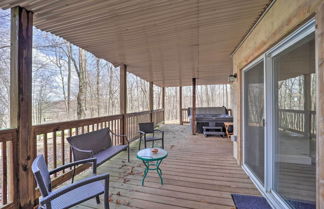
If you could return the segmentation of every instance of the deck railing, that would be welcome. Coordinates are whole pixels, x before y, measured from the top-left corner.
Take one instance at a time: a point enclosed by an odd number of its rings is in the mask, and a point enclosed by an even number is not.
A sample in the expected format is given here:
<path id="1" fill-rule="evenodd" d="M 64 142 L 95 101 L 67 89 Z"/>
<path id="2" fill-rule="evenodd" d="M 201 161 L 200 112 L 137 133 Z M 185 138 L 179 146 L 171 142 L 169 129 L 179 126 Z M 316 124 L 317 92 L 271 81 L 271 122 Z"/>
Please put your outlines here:
<path id="1" fill-rule="evenodd" d="M 278 118 L 279 124 L 279 128 L 283 130 L 290 131 L 295 133 L 304 134 L 308 134 L 304 131 L 306 131 L 312 135 L 310 136 L 315 136 L 316 134 L 316 112 L 314 111 L 308 111 L 310 112 L 308 113 L 303 110 L 284 109 L 280 109 Z M 309 116 L 309 120 L 307 120 L 309 124 L 307 126 L 306 118 L 308 114 L 310 114 Z M 306 130 L 310 128 L 310 131 Z M 307 127 L 307 129 L 304 128 Z"/>
<path id="2" fill-rule="evenodd" d="M 44 124 L 33 126 L 33 137 L 36 142 L 36 146 L 37 154 L 44 154 L 45 159 L 50 169 L 52 169 L 64 164 L 72 161 L 72 153 L 69 145 L 66 139 L 68 137 L 90 132 L 104 128 L 109 127 L 114 133 L 120 134 L 120 125 L 122 121 L 122 115 L 115 115 L 113 116 L 109 116 L 94 118 L 63 122 L 47 124 Z M 113 136 L 112 140 L 114 145 L 117 145 L 122 143 L 117 137 Z M 62 177 L 62 179 L 53 184 L 59 184 L 66 179 Z"/>
<path id="3" fill-rule="evenodd" d="M 0 151 L 1 149 L 0 156 L 0 177 L 1 181 L 0 192 L 0 207 L 10 208 L 14 208 L 15 200 L 16 199 L 14 196 L 15 191 L 12 189 L 16 189 L 12 186 L 14 184 L 13 179 L 14 181 L 14 172 L 13 163 L 14 157 L 13 153 L 14 148 L 17 138 L 17 129 L 8 129 L 4 130 L 0 130 Z"/>
<path id="4" fill-rule="evenodd" d="M 164 110 L 162 109 L 158 109 L 151 112 L 149 111 L 140 112 L 132 113 L 128 113 L 126 116 L 126 130 L 127 128 L 126 134 L 129 138 L 131 141 L 138 138 L 139 137 L 138 128 L 138 123 L 150 122 L 151 114 L 152 114 L 152 122 L 154 122 L 154 124 L 158 124 L 164 121 Z"/>
<path id="5" fill-rule="evenodd" d="M 183 108 L 181 109 L 182 119 L 182 123 L 190 123 L 188 116 L 188 108 Z"/>
<path id="6" fill-rule="evenodd" d="M 66 139 L 69 137 L 98 130 L 103 128 L 108 127 L 114 132 L 118 134 L 123 134 L 121 126 L 125 125 L 125 131 L 130 140 L 135 140 L 138 136 L 138 123 L 143 122 L 149 122 L 152 114 L 153 122 L 158 123 L 164 122 L 163 121 L 164 110 L 155 110 L 151 113 L 150 111 L 131 113 L 125 115 L 125 124 L 123 115 L 116 115 L 85 119 L 47 124 L 35 125 L 32 129 L 32 136 L 35 143 L 35 154 L 43 154 L 50 170 L 52 169 L 72 161 L 72 154 L 71 149 Z M 14 188 L 10 179 L 9 176 L 15 173 L 13 165 L 14 156 L 13 147 L 17 138 L 17 129 L 9 129 L 5 130 L 0 130 L 0 161 L 0 177 L 1 181 L 0 190 L 1 190 L 0 197 L 0 208 L 11 208 L 15 204 L 13 194 L 14 196 Z M 72 177 L 72 171 L 68 169 L 58 174 L 52 183 L 54 187 L 68 180 Z M 124 142 L 118 137 L 113 136 L 112 140 L 114 145 L 126 143 Z M 81 172 L 89 166 L 81 166 L 76 169 L 76 173 Z M 36 191 L 36 197 L 39 195 Z"/>
<path id="7" fill-rule="evenodd" d="M 162 109 L 158 109 L 160 110 L 155 110 L 152 112 L 152 116 L 154 124 L 158 124 L 164 121 L 164 110 Z"/>
<path id="8" fill-rule="evenodd" d="M 143 111 L 145 112 L 128 113 L 126 116 L 126 134 L 131 142 L 133 140 L 137 138 L 138 138 L 138 123 L 149 122 L 150 120 L 150 111 Z"/>

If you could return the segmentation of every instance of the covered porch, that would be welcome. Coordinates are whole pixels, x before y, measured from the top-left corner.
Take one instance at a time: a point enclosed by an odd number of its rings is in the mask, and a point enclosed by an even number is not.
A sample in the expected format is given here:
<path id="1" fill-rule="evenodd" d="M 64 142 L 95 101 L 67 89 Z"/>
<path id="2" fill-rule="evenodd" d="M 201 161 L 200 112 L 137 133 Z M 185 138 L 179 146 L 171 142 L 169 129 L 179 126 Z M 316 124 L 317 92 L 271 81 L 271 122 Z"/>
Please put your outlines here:
<path id="1" fill-rule="evenodd" d="M 324 200 L 323 139 L 324 135 L 323 106 L 324 71 L 323 67 L 324 41 L 324 4 L 322 0 L 267 0 L 231 1 L 221 0 L 207 1 L 199 0 L 177 1 L 85 1 L 5 0 L 0 3 L 0 8 L 11 9 L 10 69 L 9 106 L 10 115 L 9 128 L 0 130 L 1 162 L 1 198 L 0 207 L 5 209 L 18 208 L 28 209 L 37 206 L 40 195 L 30 166 L 37 155 L 42 155 L 51 170 L 73 161 L 72 150 L 66 138 L 92 132 L 108 127 L 115 133 L 127 136 L 131 144 L 131 161 L 127 163 L 127 153 L 122 152 L 98 168 L 98 173 L 111 173 L 109 201 L 111 208 L 235 208 L 231 194 L 264 196 L 273 208 L 293 208 L 293 203 L 310 203 L 311 207 L 323 208 Z M 110 61 L 118 70 L 118 112 L 113 115 L 100 115 L 98 106 L 98 117 L 85 117 L 85 111 L 77 116 L 77 120 L 64 120 L 52 123 L 36 124 L 32 123 L 33 87 L 33 26 L 62 38 L 80 48 L 79 63 L 75 62 L 75 68 L 79 68 L 79 85 L 78 100 L 87 93 L 81 92 L 82 80 L 86 81 L 87 75 L 80 51 L 87 50 L 99 59 Z M 196 114 L 197 102 L 197 85 L 229 84 L 231 89 L 230 97 L 233 103 L 230 111 L 234 119 L 233 138 L 205 137 L 197 132 Z M 152 122 L 165 132 L 165 149 L 170 153 L 161 165 L 165 185 L 160 185 L 158 176 L 153 172 L 149 173 L 143 188 L 141 182 L 144 166 L 136 157 L 139 136 L 138 123 Z M 129 112 L 129 90 L 127 80 L 129 72 L 148 82 L 147 111 Z M 179 125 L 165 124 L 165 111 L 169 104 L 165 100 L 165 92 L 168 87 L 179 88 L 179 102 L 178 107 Z M 75 170 L 66 169 L 51 179 L 52 186 L 56 188 L 69 183 Z M 182 88 L 186 86 L 191 86 L 191 100 L 188 106 L 192 108 L 190 122 L 183 101 Z M 298 91 L 295 85 L 288 86 L 285 90 L 294 89 L 289 94 L 283 91 L 280 98 L 278 86 L 288 79 L 295 81 L 297 76 L 299 84 Z M 89 166 L 80 166 L 75 169 L 78 180 L 90 176 Z M 161 107 L 154 108 L 154 86 L 161 88 Z M 102 203 L 98 206 L 94 199 L 83 203 L 75 208 L 94 208 L 103 207 Z M 125 140 L 113 136 L 112 145 L 126 145 Z M 288 96 L 290 106 L 279 105 L 275 102 Z M 303 45 L 307 45 L 308 55 L 302 54 L 307 50 L 294 50 Z M 293 54 L 280 61 L 277 55 Z M 282 68 L 287 75 L 280 78 Z M 290 101 L 298 102 L 298 107 L 293 106 Z M 296 65 L 302 68 L 298 72 Z M 83 112 L 81 106 L 77 111 Z"/>

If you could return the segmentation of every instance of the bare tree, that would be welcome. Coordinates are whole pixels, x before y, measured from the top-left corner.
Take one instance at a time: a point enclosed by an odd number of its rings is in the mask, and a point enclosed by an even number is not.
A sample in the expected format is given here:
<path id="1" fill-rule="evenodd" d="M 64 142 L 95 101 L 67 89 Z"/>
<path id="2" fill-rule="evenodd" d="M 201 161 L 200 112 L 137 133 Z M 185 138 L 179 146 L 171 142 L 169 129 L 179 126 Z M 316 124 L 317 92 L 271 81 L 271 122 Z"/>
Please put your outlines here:
<path id="1" fill-rule="evenodd" d="M 87 86 L 86 77 L 86 60 L 85 53 L 83 49 L 79 48 L 79 61 L 78 65 L 76 59 L 73 58 L 72 60 L 79 80 L 79 89 L 77 97 L 77 118 L 80 119 L 85 118 L 86 116 L 85 104 L 86 96 L 86 84 Z"/>
<path id="2" fill-rule="evenodd" d="M 97 57 L 96 62 L 96 91 L 97 107 L 97 116 L 100 116 L 100 61 Z"/>

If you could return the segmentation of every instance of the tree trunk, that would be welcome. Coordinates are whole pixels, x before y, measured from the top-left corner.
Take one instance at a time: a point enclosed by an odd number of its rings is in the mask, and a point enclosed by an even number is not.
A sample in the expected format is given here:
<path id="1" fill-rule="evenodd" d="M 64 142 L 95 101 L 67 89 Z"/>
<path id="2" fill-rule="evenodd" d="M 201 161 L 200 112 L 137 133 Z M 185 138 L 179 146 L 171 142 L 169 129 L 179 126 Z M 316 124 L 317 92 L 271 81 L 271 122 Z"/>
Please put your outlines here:
<path id="1" fill-rule="evenodd" d="M 96 64 L 96 86 L 97 102 L 97 115 L 99 118 L 100 114 L 100 61 L 97 57 Z"/>
<path id="2" fill-rule="evenodd" d="M 79 80 L 79 91 L 77 97 L 77 118 L 80 119 L 85 118 L 86 114 L 85 115 L 85 110 L 86 88 L 86 63 L 85 54 L 84 50 L 80 49 L 79 50 L 79 74 L 78 72 Z"/>
<path id="3" fill-rule="evenodd" d="M 108 93 L 109 91 L 108 98 L 108 111 L 107 111 L 109 115 L 113 113 L 112 110 L 112 108 L 113 104 L 112 106 L 113 101 L 112 96 L 113 94 L 112 91 L 113 93 L 112 89 L 113 73 L 113 72 L 110 65 L 108 65 L 107 69 L 108 73 L 109 81 L 108 87 L 109 89 Z"/>
<path id="4" fill-rule="evenodd" d="M 71 64 L 72 58 L 72 47 L 71 43 L 68 43 L 68 71 L 67 88 L 67 108 L 68 118 L 70 119 L 71 112 L 70 109 L 71 93 L 71 66 L 72 62 Z"/>

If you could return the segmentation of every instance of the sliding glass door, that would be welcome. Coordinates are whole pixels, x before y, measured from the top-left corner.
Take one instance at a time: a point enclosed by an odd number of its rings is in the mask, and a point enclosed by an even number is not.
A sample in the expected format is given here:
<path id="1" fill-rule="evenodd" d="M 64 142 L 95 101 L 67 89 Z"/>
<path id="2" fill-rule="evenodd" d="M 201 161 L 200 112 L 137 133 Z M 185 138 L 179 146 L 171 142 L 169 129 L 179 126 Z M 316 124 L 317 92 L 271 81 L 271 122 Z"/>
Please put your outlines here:
<path id="1" fill-rule="evenodd" d="M 274 208 L 316 208 L 316 144 L 316 96 L 315 51 L 315 21 L 311 20 L 246 67 L 243 71 L 243 133 L 244 141 L 243 146 L 244 168 L 253 181 Z"/>
<path id="2" fill-rule="evenodd" d="M 244 72 L 244 87 L 245 85 L 244 94 L 244 137 L 245 141 L 244 146 L 244 162 L 246 167 L 251 171 L 262 185 L 264 181 L 264 61 L 259 62 Z"/>
<path id="3" fill-rule="evenodd" d="M 316 170 L 315 157 L 315 138 L 316 136 L 315 127 L 315 47 L 314 34 L 311 34 L 281 52 L 273 57 L 274 87 L 275 102 L 274 107 L 274 114 L 276 117 L 274 121 L 275 132 L 274 143 L 274 181 L 273 190 L 293 208 L 298 205 L 308 208 L 315 207 Z"/>

